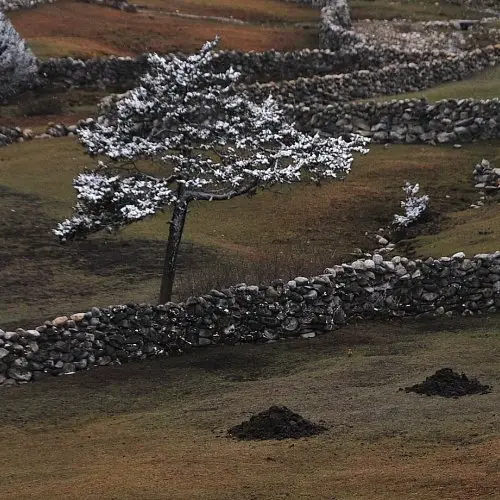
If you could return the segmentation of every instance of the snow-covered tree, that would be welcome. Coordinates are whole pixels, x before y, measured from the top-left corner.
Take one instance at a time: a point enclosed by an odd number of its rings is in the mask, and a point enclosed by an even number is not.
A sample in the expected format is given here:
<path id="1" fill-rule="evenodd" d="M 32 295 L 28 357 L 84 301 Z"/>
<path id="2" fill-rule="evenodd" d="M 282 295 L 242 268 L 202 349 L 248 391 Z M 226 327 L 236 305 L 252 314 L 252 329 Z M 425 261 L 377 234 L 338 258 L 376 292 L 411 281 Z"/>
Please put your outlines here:
<path id="1" fill-rule="evenodd" d="M 94 122 L 79 130 L 79 138 L 90 155 L 107 157 L 108 163 L 100 161 L 96 170 L 80 174 L 73 183 L 77 193 L 77 203 L 72 217 L 59 224 L 54 232 L 62 241 L 104 229 L 114 229 L 150 216 L 169 205 L 172 211 L 159 301 L 163 303 L 171 299 L 177 256 L 189 204 L 193 201 L 221 201 L 247 194 L 254 194 L 256 190 L 278 184 L 307 180 L 318 183 L 322 180 L 343 177 L 349 172 L 354 152 L 366 153 L 367 140 L 359 136 L 333 138 L 299 132 L 271 98 L 260 104 L 237 92 L 232 84 L 238 79 L 239 74 L 231 68 L 220 74 L 211 73 L 210 66 L 216 41 L 204 44 L 200 52 L 183 59 L 175 57 L 168 60 L 154 54 L 149 56 L 149 70 L 138 87 L 107 103 L 106 112 Z M 165 175 L 150 174 L 137 167 L 136 160 L 150 159 L 160 164 Z"/>
<path id="2" fill-rule="evenodd" d="M 18 33 L 4 13 L 0 11 L 0 102 L 19 91 L 29 87 L 35 82 L 37 75 L 37 60 L 25 42 Z"/>

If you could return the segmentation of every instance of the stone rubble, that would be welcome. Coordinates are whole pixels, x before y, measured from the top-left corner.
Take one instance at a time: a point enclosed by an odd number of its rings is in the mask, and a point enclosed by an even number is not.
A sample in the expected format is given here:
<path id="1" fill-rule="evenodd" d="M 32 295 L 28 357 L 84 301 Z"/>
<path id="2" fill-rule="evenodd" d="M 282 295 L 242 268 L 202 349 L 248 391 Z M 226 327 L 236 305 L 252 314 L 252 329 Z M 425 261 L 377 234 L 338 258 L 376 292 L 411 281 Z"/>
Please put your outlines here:
<path id="1" fill-rule="evenodd" d="M 470 208 L 478 209 L 488 203 L 494 202 L 498 201 L 500 192 L 500 168 L 493 168 L 488 160 L 484 159 L 474 167 L 473 176 L 475 187 L 478 191 L 479 197 L 478 201 L 470 205 Z"/>
<path id="2" fill-rule="evenodd" d="M 484 159 L 475 166 L 473 173 L 475 185 L 475 188 L 482 190 L 486 194 L 493 195 L 500 191 L 500 168 L 493 168 L 488 160 Z"/>
<path id="3" fill-rule="evenodd" d="M 31 128 L 11 127 L 6 127 L 0 126 L 0 146 L 6 146 L 13 143 L 19 143 L 35 139 L 46 139 L 70 136 L 75 136 L 77 132 L 78 127 L 92 119 L 86 119 L 82 120 L 79 120 L 77 124 L 67 125 L 60 123 L 48 123 L 46 130 L 43 133 L 35 134 Z"/>

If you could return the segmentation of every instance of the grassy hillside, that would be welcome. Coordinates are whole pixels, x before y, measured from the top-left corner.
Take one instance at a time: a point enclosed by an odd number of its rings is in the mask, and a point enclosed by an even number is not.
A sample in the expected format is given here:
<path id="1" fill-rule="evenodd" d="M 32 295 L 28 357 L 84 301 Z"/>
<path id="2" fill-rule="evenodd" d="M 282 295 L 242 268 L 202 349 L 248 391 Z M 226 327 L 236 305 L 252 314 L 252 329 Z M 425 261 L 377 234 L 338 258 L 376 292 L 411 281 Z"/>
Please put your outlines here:
<path id="1" fill-rule="evenodd" d="M 187 222 L 177 290 L 177 298 L 242 281 L 257 282 L 273 278 L 317 273 L 329 265 L 349 259 L 354 247 L 373 248 L 374 242 L 367 235 L 390 223 L 402 197 L 401 187 L 405 181 L 420 182 L 423 191 L 430 195 L 432 211 L 442 215 L 439 224 L 460 239 L 459 249 L 468 252 L 497 250 L 500 240 L 496 230 L 478 240 L 465 223 L 454 228 L 455 212 L 465 209 L 477 198 L 471 180 L 472 167 L 485 156 L 494 162 L 500 160 L 500 143 L 480 143 L 458 150 L 448 147 L 412 146 L 373 147 L 367 156 L 356 158 L 352 173 L 345 181 L 328 183 L 320 187 L 304 184 L 274 188 L 251 198 L 246 197 L 218 203 L 200 203 L 192 207 Z M 0 279 L 4 285 L 0 291 L 0 325 L 26 325 L 64 313 L 71 313 L 91 306 L 131 301 L 155 301 L 157 293 L 167 227 L 168 214 L 130 226 L 115 236 L 97 235 L 85 242 L 61 246 L 49 232 L 57 222 L 70 215 L 74 199 L 71 180 L 82 168 L 94 165 L 74 139 L 64 138 L 13 145 L 0 149 L 0 208 L 5 215 L 1 227 L 5 242 L 0 253 Z M 438 234 L 432 248 L 423 246 L 418 254 L 451 253 Z M 481 212 L 467 210 L 467 216 L 473 224 Z"/>
<path id="2" fill-rule="evenodd" d="M 10 390 L 0 387 L 2 500 L 90 499 L 157 500 L 163 499 L 244 500 L 297 498 L 359 500 L 444 499 L 463 500 L 495 498 L 500 486 L 497 461 L 500 454 L 500 377 L 498 366 L 500 316 L 357 323 L 327 335 L 265 345 L 222 346 L 194 351 L 187 356 L 95 369 L 68 377 L 54 377 Z M 500 204 L 470 209 L 478 197 L 471 178 L 473 166 L 484 157 L 500 167 L 500 141 L 465 145 L 461 148 L 414 145 L 372 146 L 369 154 L 355 159 L 352 172 L 345 181 L 314 185 L 279 186 L 255 195 L 218 203 L 201 203 L 191 206 L 180 257 L 175 299 L 244 281 L 248 283 L 320 273 L 325 267 L 351 259 L 354 248 L 373 249 L 373 232 L 389 224 L 399 208 L 404 181 L 419 182 L 423 192 L 430 195 L 431 218 L 414 240 L 401 242 L 395 253 L 422 257 L 448 255 L 461 250 L 470 255 L 500 249 Z M 157 301 L 169 213 L 131 226 L 116 235 L 94 235 L 86 241 L 60 245 L 50 231 L 69 214 L 75 201 L 71 181 L 78 172 L 95 164 L 73 138 L 29 141 L 0 148 L 0 328 L 33 327 L 50 318 L 110 304 Z M 194 50 L 217 33 L 222 36 L 222 47 L 245 50 L 290 49 L 317 46 L 317 30 L 297 28 L 293 23 L 315 21 L 318 11 L 278 0 L 256 0 L 246 4 L 239 0 L 143 0 L 151 10 L 135 14 L 67 0 L 59 0 L 55 4 L 8 14 L 39 56 L 133 55 L 144 51 Z M 227 438 L 226 429 L 275 404 L 284 405 L 329 429 L 322 436 L 295 441 L 240 442 Z M 38 131 L 50 120 L 71 123 L 92 113 L 102 93 L 76 89 L 57 95 L 58 111 L 52 115 L 25 116 L 26 104 L 48 97 L 28 93 L 0 110 L 0 125 L 26 125 Z M 476 16 L 456 6 L 430 0 L 352 0 L 354 18 L 463 18 Z M 407 394 L 400 389 L 419 382 L 443 367 L 451 367 L 494 387 L 490 394 L 449 399 Z M 495 68 L 470 79 L 416 94 L 434 100 L 449 97 L 499 97 L 500 72 Z M 171 16 L 171 10 L 192 15 L 233 16 L 249 24 L 235 24 Z"/>
<path id="3" fill-rule="evenodd" d="M 2 422 L 2 499 L 145 499 L 315 499 L 400 500 L 404 498 L 469 500 L 477 498 L 495 498 L 498 483 L 500 381 L 497 354 L 500 347 L 499 318 L 440 320 L 430 322 L 360 323 L 319 338 L 266 345 L 234 346 L 201 350 L 183 357 L 95 369 L 68 377 L 56 377 L 1 393 L 0 418 Z M 225 430 L 274 404 L 282 404 L 316 422 L 322 420 L 329 430 L 320 436 L 299 440 L 240 442 L 227 438 Z M 415 384 L 446 365 L 493 386 L 491 394 L 451 399 L 408 394 L 398 389 Z M 352 357 L 345 356 L 348 348 L 354 349 Z"/>
<path id="4" fill-rule="evenodd" d="M 209 1 L 203 0 L 145 0 L 139 3 L 147 8 L 135 14 L 71 0 L 59 0 L 56 4 L 42 6 L 37 9 L 11 12 L 9 16 L 16 28 L 32 47 L 37 56 L 42 58 L 63 56 L 86 57 L 105 55 L 132 55 L 148 51 L 165 52 L 179 51 L 188 52 L 196 50 L 207 40 L 218 34 L 222 39 L 221 48 L 243 50 L 263 50 L 274 49 L 284 51 L 318 46 L 318 28 L 296 27 L 296 23 L 316 23 L 319 19 L 319 9 L 280 0 L 256 0 L 250 3 L 226 0 Z M 426 0 L 422 2 L 377 0 L 353 0 L 352 5 L 352 19 L 383 19 L 404 18 L 418 20 L 473 17 L 478 15 L 442 1 L 436 6 L 434 1 Z M 246 23 L 240 24 L 224 22 L 214 19 L 180 17 L 171 14 L 184 14 L 192 16 L 232 17 Z"/>

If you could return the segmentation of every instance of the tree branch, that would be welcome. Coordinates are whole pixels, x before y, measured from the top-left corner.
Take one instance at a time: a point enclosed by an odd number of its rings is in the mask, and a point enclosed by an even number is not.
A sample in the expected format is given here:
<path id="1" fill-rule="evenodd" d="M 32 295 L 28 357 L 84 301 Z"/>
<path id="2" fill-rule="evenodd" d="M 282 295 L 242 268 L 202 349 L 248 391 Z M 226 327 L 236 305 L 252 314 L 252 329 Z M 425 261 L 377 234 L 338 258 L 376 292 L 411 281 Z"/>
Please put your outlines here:
<path id="1" fill-rule="evenodd" d="M 221 194 L 210 193 L 199 191 L 187 191 L 184 196 L 189 201 L 222 201 L 231 199 L 235 197 L 243 195 L 248 193 L 254 189 L 258 186 L 258 182 L 256 181 L 246 186 L 244 186 L 239 189 L 231 190 Z"/>

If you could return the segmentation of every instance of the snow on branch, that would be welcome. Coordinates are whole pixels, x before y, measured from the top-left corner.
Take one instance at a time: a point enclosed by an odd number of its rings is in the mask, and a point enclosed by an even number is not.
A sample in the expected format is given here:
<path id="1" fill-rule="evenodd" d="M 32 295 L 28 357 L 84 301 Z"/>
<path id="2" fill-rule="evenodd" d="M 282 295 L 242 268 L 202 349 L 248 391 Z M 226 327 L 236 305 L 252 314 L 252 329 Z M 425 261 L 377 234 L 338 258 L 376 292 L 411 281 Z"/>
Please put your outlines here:
<path id="1" fill-rule="evenodd" d="M 53 232 L 63 241 L 77 237 L 81 237 L 91 232 L 106 229 L 110 231 L 153 214 L 164 206 L 176 202 L 176 197 L 164 179 L 153 179 L 143 174 L 137 174 L 126 177 L 103 175 L 97 172 L 81 173 L 73 182 L 74 187 L 77 192 L 77 203 L 74 209 L 73 217 L 60 223 Z"/>
<path id="2" fill-rule="evenodd" d="M 414 222 L 421 218 L 428 208 L 429 199 L 429 195 L 416 196 L 419 193 L 420 187 L 418 183 L 413 185 L 407 181 L 402 188 L 406 196 L 405 200 L 401 201 L 401 206 L 405 211 L 404 215 L 394 215 L 393 225 L 399 228 L 407 227 Z"/>
<path id="3" fill-rule="evenodd" d="M 79 192 L 79 200 L 74 217 L 63 223 L 56 234 L 63 239 L 110 226 L 117 227 L 150 215 L 169 204 L 194 200 L 222 200 L 275 184 L 309 181 L 316 182 L 343 177 L 349 173 L 355 152 L 367 153 L 368 139 L 355 135 L 343 138 L 326 137 L 319 134 L 307 134 L 299 131 L 271 97 L 259 104 L 239 93 L 234 85 L 240 75 L 232 67 L 221 73 L 211 73 L 210 66 L 218 40 L 205 43 L 201 51 L 184 59 L 174 57 L 168 60 L 156 54 L 148 55 L 149 70 L 142 78 L 138 87 L 107 101 L 101 117 L 79 129 L 79 139 L 90 155 L 107 157 L 111 162 L 109 167 L 82 179 L 91 185 L 90 192 L 97 197 L 83 196 L 81 180 L 75 186 Z M 135 209 L 126 209 L 119 203 L 108 203 L 108 191 L 112 185 L 113 197 L 126 178 L 121 174 L 117 177 L 112 165 L 145 159 L 153 160 L 165 168 L 165 176 L 173 176 L 175 182 L 165 183 L 164 176 L 148 177 L 148 187 L 140 190 L 140 203 L 133 204 L 134 193 L 125 197 Z"/>

